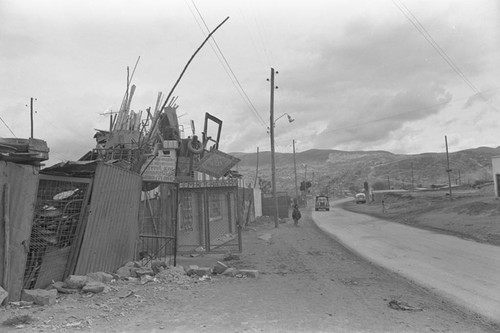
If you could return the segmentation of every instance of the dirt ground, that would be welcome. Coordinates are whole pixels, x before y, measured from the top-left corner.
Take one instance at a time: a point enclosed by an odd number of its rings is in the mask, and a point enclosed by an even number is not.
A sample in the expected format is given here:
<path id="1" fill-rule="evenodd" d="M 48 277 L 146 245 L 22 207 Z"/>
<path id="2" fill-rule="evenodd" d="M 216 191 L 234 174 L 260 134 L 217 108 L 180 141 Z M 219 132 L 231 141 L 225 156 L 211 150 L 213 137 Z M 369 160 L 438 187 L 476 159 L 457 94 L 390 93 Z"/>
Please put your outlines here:
<path id="1" fill-rule="evenodd" d="M 105 293 L 60 295 L 54 306 L 34 306 L 23 308 L 12 306 L 0 309 L 0 322 L 24 316 L 32 322 L 18 326 L 0 326 L 2 332 L 187 332 L 492 332 L 499 331 L 500 327 L 458 306 L 443 300 L 426 290 L 397 275 L 361 259 L 321 232 L 310 218 L 310 213 L 304 209 L 302 219 L 296 228 L 288 218 L 276 228 L 270 219 L 261 219 L 243 230 L 243 250 L 239 260 L 225 261 L 227 265 L 240 269 L 256 269 L 261 274 L 256 278 L 213 275 L 208 277 L 188 277 L 172 267 L 155 276 L 154 280 L 143 285 L 136 282 L 120 281 L 110 283 Z M 178 257 L 178 265 L 211 266 L 223 256 L 203 255 L 198 257 Z"/>
<path id="2" fill-rule="evenodd" d="M 374 196 L 375 201 L 364 204 L 357 204 L 353 201 L 344 204 L 343 208 L 348 210 L 367 214 L 388 220 L 452 235 L 466 239 L 470 239 L 479 242 L 500 246 L 500 200 L 495 199 L 493 185 L 489 185 L 479 189 L 452 189 L 452 201 L 450 199 L 448 190 L 394 193 L 379 193 Z"/>

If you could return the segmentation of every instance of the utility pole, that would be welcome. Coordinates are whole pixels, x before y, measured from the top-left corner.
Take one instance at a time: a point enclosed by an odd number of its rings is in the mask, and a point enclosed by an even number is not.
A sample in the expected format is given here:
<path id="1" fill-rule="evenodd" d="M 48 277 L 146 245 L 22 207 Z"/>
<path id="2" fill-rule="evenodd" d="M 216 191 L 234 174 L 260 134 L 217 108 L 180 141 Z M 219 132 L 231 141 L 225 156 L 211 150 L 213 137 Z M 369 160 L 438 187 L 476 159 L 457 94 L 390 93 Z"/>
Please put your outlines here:
<path id="1" fill-rule="evenodd" d="M 303 201 L 306 207 L 307 205 L 307 164 L 303 163 L 302 165 L 305 169 L 304 178 L 303 185 L 304 183 L 304 192 Z"/>
<path id="2" fill-rule="evenodd" d="M 30 111 L 31 129 L 31 139 L 35 138 L 34 137 L 34 127 L 33 112 L 33 105 L 34 99 L 32 96 L 30 99 Z"/>
<path id="3" fill-rule="evenodd" d="M 293 154 L 294 168 L 295 186 L 295 203 L 298 204 L 298 186 L 297 175 L 296 162 L 295 145 L 295 140 L 293 140 Z"/>
<path id="4" fill-rule="evenodd" d="M 390 179 L 388 175 L 387 177 L 388 187 L 389 191 L 391 189 L 390 186 Z"/>
<path id="5" fill-rule="evenodd" d="M 452 170 L 450 169 L 449 158 L 448 149 L 447 136 L 445 136 L 446 155 L 447 159 L 447 168 L 446 172 L 448 173 L 449 189 L 449 192 L 450 200 L 452 200 L 452 195 L 451 178 L 451 174 L 450 174 Z"/>
<path id="6" fill-rule="evenodd" d="M 278 200 L 276 194 L 276 179 L 275 158 L 275 154 L 274 131 L 274 88 L 275 90 L 274 79 L 275 72 L 274 68 L 271 68 L 270 87 L 270 135 L 271 153 L 272 175 L 272 191 L 274 202 L 274 209 L 275 207 L 274 216 L 275 228 L 278 228 L 279 224 L 278 219 Z"/>

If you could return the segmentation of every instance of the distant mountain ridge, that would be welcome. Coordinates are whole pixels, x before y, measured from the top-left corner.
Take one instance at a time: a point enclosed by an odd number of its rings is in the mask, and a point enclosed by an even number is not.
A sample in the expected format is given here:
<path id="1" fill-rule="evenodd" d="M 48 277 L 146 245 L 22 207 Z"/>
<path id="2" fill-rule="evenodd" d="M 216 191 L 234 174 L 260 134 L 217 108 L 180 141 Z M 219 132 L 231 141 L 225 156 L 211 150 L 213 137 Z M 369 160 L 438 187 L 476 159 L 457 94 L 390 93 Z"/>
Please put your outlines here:
<path id="1" fill-rule="evenodd" d="M 312 149 L 303 152 L 299 152 L 295 155 L 298 185 L 305 179 L 313 183 L 312 192 L 317 193 L 334 193 L 340 191 L 358 191 L 362 189 L 365 181 L 372 186 L 391 188 L 429 187 L 434 184 L 448 184 L 446 153 L 396 154 L 386 151 L 344 151 L 329 149 Z M 500 146 L 495 148 L 487 147 L 473 148 L 449 153 L 452 184 L 463 185 L 492 180 L 492 156 L 500 156 Z M 237 165 L 238 172 L 243 175 L 246 183 L 254 183 L 256 172 L 263 180 L 271 180 L 271 155 L 269 151 L 258 153 L 244 153 L 236 152 L 230 154 L 242 160 Z M 295 179 L 293 153 L 275 153 L 277 191 L 285 191 L 292 195 L 295 193 Z M 259 166 L 257 171 L 257 156 Z"/>

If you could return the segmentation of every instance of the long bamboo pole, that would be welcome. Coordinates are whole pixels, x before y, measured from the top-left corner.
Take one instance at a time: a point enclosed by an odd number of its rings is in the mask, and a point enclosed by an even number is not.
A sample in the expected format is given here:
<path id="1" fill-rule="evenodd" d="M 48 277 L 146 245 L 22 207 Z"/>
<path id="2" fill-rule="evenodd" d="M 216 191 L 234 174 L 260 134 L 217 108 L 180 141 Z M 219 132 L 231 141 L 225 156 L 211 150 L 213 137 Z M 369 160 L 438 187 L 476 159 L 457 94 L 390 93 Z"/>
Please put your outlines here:
<path id="1" fill-rule="evenodd" d="M 169 100 L 178 84 L 186 71 L 188 67 L 196 55 L 206 43 L 212 36 L 229 18 L 229 16 L 221 22 L 218 26 L 209 33 L 203 42 L 197 49 L 190 58 L 186 64 L 180 75 L 164 101 L 164 102 L 161 108 L 160 107 L 160 112 L 164 109 L 169 101 Z M 157 117 L 151 127 L 151 129 L 154 129 L 158 121 L 159 117 Z M 152 131 L 150 131 L 148 137 L 147 141 L 149 141 L 151 138 Z"/>

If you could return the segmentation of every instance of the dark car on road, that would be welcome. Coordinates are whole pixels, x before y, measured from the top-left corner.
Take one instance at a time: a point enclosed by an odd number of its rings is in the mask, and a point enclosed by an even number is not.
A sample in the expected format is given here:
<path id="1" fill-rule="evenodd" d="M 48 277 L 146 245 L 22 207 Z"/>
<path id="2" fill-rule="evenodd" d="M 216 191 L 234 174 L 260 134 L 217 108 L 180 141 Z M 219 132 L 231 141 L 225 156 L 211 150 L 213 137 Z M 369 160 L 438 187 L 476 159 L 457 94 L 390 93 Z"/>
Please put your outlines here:
<path id="1" fill-rule="evenodd" d="M 328 211 L 329 211 L 329 200 L 328 196 L 320 195 L 321 196 L 316 196 L 315 203 L 315 211 L 323 210 Z"/>

